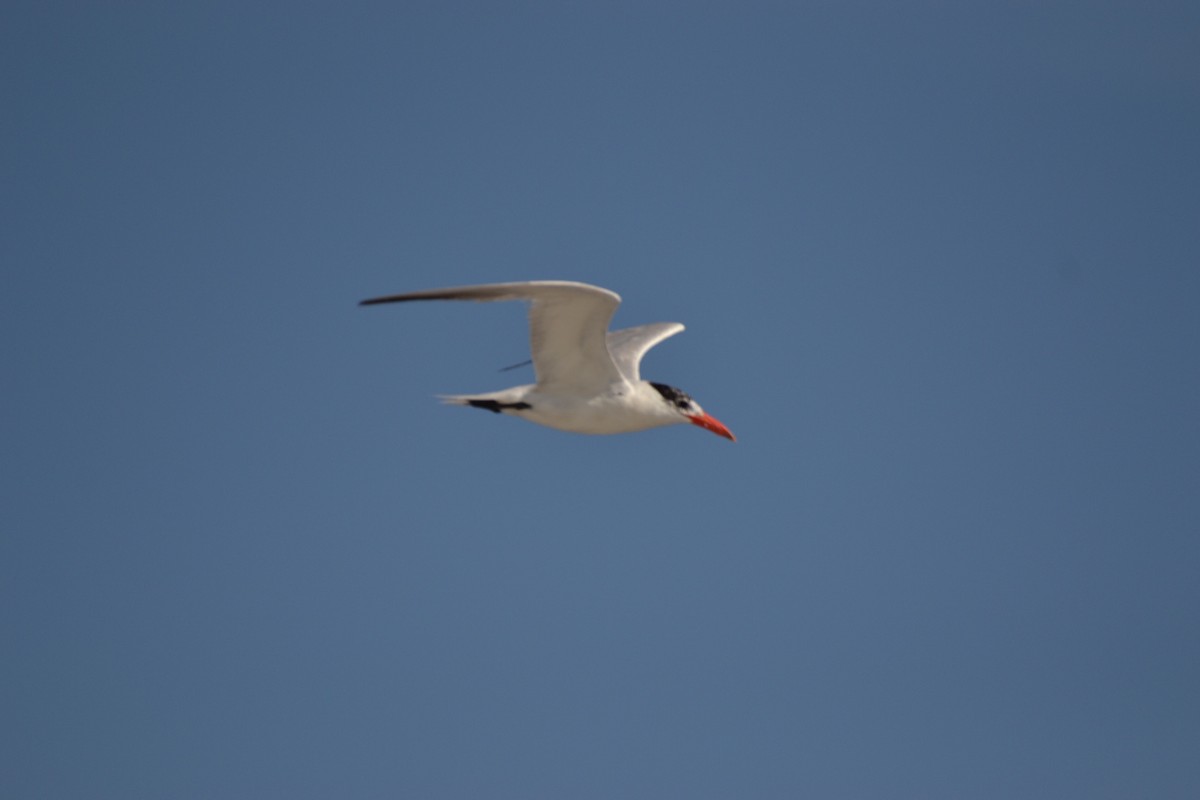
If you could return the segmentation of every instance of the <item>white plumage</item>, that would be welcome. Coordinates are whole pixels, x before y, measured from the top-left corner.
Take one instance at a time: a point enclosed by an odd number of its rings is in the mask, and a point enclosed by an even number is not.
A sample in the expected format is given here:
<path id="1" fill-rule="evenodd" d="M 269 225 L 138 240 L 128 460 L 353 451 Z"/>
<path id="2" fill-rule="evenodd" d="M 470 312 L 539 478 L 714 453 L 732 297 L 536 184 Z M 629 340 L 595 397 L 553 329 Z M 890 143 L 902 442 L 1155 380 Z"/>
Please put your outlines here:
<path id="1" fill-rule="evenodd" d="M 517 416 L 555 429 L 592 434 L 624 433 L 689 421 L 732 440 L 733 434 L 682 391 L 665 385 L 641 380 L 639 366 L 644 354 L 657 343 L 684 330 L 681 323 L 653 323 L 611 332 L 607 329 L 621 298 L 613 291 L 583 283 L 564 281 L 533 281 L 453 287 L 386 296 L 362 301 L 361 305 L 428 300 L 466 300 L 479 302 L 521 300 L 529 302 L 530 342 L 536 383 L 484 394 L 442 396 L 445 402 L 476 407 Z"/>

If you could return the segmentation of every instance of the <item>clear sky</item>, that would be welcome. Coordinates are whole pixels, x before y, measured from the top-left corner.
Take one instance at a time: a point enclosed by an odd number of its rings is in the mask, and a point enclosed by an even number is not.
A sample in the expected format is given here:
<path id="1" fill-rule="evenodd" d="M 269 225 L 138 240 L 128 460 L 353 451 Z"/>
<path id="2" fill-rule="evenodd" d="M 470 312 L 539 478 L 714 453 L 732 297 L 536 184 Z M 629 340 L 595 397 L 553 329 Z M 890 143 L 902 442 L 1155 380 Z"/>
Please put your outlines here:
<path id="1" fill-rule="evenodd" d="M 9 1 L 1 12 L 0 426 L 0 795 L 9 798 L 1198 798 L 1200 785 L 1200 9 L 1195 2 L 69 3 Z M 356 307 L 362 297 L 442 286 L 540 278 L 587 280 L 623 294 L 617 326 L 680 320 L 689 330 L 652 351 L 642 374 L 684 388 L 740 437 L 736 445 L 688 425 L 616 437 L 581 437 L 434 401 L 433 394 L 492 390 L 529 380 L 529 371 L 496 372 L 528 356 L 519 304 Z"/>

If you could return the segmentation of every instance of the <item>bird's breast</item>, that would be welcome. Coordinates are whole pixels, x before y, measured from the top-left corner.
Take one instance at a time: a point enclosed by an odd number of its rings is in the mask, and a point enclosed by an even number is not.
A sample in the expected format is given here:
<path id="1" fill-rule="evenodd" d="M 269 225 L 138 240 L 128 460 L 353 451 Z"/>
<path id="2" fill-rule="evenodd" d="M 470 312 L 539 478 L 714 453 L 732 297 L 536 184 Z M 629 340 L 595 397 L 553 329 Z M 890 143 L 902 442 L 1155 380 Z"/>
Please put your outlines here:
<path id="1" fill-rule="evenodd" d="M 588 434 L 612 434 L 634 432 L 674 424 L 683 420 L 656 413 L 657 409 L 639 402 L 635 394 L 622 391 L 615 391 L 591 398 L 580 398 L 533 394 L 525 398 L 531 407 L 519 415 L 532 422 L 560 430 Z"/>

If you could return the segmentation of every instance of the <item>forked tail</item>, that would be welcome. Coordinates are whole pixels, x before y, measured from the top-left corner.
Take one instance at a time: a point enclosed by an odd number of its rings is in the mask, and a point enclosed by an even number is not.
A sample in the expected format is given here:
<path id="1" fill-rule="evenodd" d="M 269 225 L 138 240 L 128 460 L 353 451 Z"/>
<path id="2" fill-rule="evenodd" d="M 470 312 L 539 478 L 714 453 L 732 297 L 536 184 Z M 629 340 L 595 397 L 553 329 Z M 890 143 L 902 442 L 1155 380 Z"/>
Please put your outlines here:
<path id="1" fill-rule="evenodd" d="M 508 410 L 515 411 L 530 409 L 532 407 L 529 403 L 522 401 L 513 401 L 509 402 L 498 398 L 494 395 L 439 395 L 438 398 L 445 404 L 465 406 L 483 409 L 498 413 Z"/>

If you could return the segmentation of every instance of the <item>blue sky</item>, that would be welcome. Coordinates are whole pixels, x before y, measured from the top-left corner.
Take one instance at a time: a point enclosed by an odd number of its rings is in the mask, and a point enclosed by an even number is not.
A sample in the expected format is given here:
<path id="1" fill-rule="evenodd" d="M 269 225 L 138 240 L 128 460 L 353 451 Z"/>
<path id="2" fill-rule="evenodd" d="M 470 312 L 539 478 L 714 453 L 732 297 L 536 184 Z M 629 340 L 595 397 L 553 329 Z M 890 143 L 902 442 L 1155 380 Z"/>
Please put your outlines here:
<path id="1" fill-rule="evenodd" d="M 0 795 L 55 798 L 630 797 L 1194 798 L 1200 790 L 1200 425 L 1200 52 L 1194 3 L 1044 3 L 566 3 L 138 4 L 8 3 L 0 14 L 2 358 Z M 529 377 L 496 370 L 526 358 L 524 313 L 516 304 L 355 307 L 366 296 L 459 284 L 543 278 L 590 281 L 623 294 L 617 326 L 680 320 L 689 328 L 648 355 L 642 374 L 684 388 L 739 435 L 736 445 L 689 426 L 616 437 L 581 437 L 435 402 L 433 394 L 496 390 Z"/>

